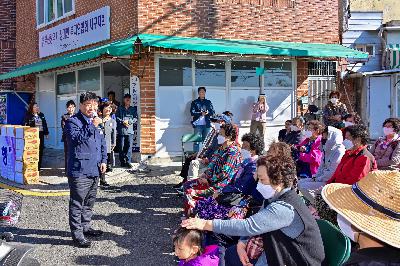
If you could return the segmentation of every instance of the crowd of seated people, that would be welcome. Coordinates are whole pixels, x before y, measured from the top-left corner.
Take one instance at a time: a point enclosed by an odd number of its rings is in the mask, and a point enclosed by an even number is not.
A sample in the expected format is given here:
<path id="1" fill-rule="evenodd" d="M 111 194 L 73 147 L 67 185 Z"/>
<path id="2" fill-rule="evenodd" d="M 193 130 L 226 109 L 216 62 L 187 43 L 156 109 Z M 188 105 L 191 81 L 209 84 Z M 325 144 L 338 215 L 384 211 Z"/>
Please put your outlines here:
<path id="1" fill-rule="evenodd" d="M 279 131 L 278 142 L 268 143 L 268 151 L 262 135 L 254 133 L 244 134 L 238 143 L 238 127 L 234 125 L 232 120 L 216 120 L 214 137 L 217 143 L 207 157 L 206 170 L 197 178 L 184 180 L 183 185 L 185 217 L 174 237 L 175 252 L 180 260 L 180 265 L 329 265 L 322 233 L 316 219 L 326 220 L 337 226 L 355 244 L 351 256 L 343 265 L 400 265 L 400 220 L 399 216 L 400 210 L 400 118 L 388 118 L 383 122 L 382 137 L 371 144 L 368 131 L 357 114 L 347 112 L 346 106 L 340 102 L 340 93 L 332 92 L 328 104 L 324 109 L 322 118 L 324 122 L 296 117 L 285 122 L 285 128 Z M 197 155 L 187 160 L 186 164 L 203 158 Z M 312 212 L 310 206 L 317 212 Z"/>

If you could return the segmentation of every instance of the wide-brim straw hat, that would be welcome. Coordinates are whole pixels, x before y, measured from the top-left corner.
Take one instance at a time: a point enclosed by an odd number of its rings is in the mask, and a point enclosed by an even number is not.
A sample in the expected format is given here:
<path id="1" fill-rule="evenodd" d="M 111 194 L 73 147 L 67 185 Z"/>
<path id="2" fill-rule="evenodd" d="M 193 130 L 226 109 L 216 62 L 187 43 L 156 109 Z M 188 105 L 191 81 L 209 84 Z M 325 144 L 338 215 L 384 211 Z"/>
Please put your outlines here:
<path id="1" fill-rule="evenodd" d="M 400 171 L 375 171 L 370 173 L 360 181 L 351 186 L 346 184 L 334 183 L 326 185 L 322 191 L 322 196 L 329 206 L 353 225 L 360 230 L 379 240 L 400 249 Z"/>

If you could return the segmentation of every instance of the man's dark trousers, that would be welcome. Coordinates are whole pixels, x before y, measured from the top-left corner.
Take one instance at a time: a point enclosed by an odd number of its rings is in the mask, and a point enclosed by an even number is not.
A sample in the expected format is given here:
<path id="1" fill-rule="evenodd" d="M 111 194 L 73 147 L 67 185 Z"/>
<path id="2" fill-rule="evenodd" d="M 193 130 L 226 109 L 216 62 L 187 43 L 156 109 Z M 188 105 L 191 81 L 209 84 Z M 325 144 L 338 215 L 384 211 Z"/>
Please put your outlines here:
<path id="1" fill-rule="evenodd" d="M 119 152 L 119 157 L 121 165 L 127 164 L 131 163 L 132 155 L 133 136 L 135 135 L 131 134 L 128 134 L 130 135 L 120 135 L 116 136 L 119 138 L 119 148 L 118 146 Z"/>
<path id="2" fill-rule="evenodd" d="M 92 209 L 95 203 L 97 192 L 98 181 L 99 177 L 80 177 L 76 178 L 72 177 L 68 177 L 68 181 L 70 189 L 69 214 L 69 223 L 72 234 L 73 239 L 83 239 L 84 237 L 83 233 L 90 229 L 90 223 L 92 215 L 93 214 Z"/>

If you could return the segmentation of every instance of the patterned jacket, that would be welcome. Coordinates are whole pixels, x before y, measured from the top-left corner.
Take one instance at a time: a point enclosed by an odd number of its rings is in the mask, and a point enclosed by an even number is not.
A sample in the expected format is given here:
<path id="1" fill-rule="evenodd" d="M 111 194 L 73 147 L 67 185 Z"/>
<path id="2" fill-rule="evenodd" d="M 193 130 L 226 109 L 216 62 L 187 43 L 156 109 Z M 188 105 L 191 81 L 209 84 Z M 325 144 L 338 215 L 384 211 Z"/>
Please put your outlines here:
<path id="1" fill-rule="evenodd" d="M 210 187 L 201 193 L 205 195 L 212 195 L 215 191 L 221 192 L 223 188 L 229 184 L 232 181 L 240 167 L 242 162 L 242 157 L 238 147 L 234 144 L 233 144 L 225 148 L 221 146 L 217 151 L 215 151 L 207 168 L 205 172 L 206 177 L 209 181 Z"/>
<path id="2" fill-rule="evenodd" d="M 341 122 L 340 120 L 339 122 L 331 119 L 329 117 L 338 115 L 344 116 L 347 114 L 348 114 L 347 108 L 345 104 L 340 102 L 336 105 L 334 105 L 330 102 L 328 102 L 328 103 L 325 107 L 323 112 L 323 116 L 324 124 L 327 126 L 336 126 L 334 125 Z"/>

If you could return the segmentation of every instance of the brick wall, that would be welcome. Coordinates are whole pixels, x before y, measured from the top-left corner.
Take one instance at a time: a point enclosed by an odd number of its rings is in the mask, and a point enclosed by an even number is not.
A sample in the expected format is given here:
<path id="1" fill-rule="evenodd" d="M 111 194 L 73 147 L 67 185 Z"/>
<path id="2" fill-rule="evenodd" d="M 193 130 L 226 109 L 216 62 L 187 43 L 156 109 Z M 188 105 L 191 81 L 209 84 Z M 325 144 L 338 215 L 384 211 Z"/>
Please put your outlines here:
<path id="1" fill-rule="evenodd" d="M 16 53 L 15 49 L 16 35 L 16 4 L 15 0 L 0 0 L 0 74 L 5 73 L 11 71 L 15 69 L 16 63 Z M 4 90 L 13 89 L 14 85 L 11 79 L 4 81 L 0 81 L 0 90 Z"/>
<path id="2" fill-rule="evenodd" d="M 299 102 L 300 97 L 307 96 L 308 94 L 308 61 L 304 60 L 298 60 L 297 63 L 297 92 L 296 90 L 298 100 L 297 111 L 298 115 L 301 115 L 302 110 L 301 107 L 300 100 Z"/>
<path id="3" fill-rule="evenodd" d="M 140 60 L 137 56 L 133 56 L 133 60 L 131 62 L 131 71 L 132 75 L 137 75 L 140 79 L 140 122 L 141 132 L 140 136 L 141 148 L 141 154 L 156 154 L 155 137 L 155 93 L 155 78 L 154 49 L 150 53 L 146 55 L 142 55 Z"/>
<path id="4" fill-rule="evenodd" d="M 260 40 L 304 42 L 338 43 L 339 39 L 339 0 L 296 0 L 294 6 L 292 1 L 280 0 L 191 0 L 180 0 L 176 1 L 168 0 L 141 0 L 139 4 L 139 28 L 140 32 L 176 35 L 221 38 L 253 39 Z"/>
<path id="5" fill-rule="evenodd" d="M 17 13 L 17 65 L 19 66 L 35 62 L 39 60 L 38 43 L 38 33 L 44 30 L 55 26 L 64 22 L 86 14 L 107 5 L 111 7 L 111 40 L 116 40 L 130 36 L 137 32 L 137 0 L 99 0 L 93 1 L 75 0 L 75 14 L 51 24 L 43 28 L 37 29 L 36 24 L 35 12 L 36 8 L 36 0 L 18 0 L 16 5 Z M 110 40 L 103 42 L 105 43 L 110 42 Z M 94 44 L 99 46 L 100 43 Z"/>

